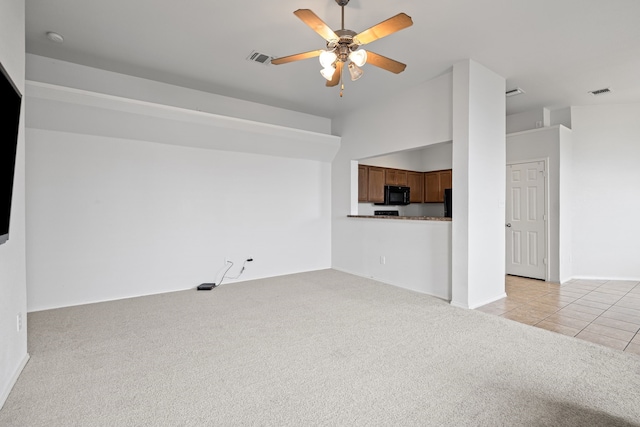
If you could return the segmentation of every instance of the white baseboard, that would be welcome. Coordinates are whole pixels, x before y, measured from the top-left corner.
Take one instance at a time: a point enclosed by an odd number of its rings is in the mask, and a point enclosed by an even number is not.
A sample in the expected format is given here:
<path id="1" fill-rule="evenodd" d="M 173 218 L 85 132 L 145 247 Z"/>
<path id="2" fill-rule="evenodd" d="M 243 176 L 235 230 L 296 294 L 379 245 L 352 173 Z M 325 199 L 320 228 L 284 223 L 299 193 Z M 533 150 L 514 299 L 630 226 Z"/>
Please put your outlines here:
<path id="1" fill-rule="evenodd" d="M 363 274 L 358 273 L 345 269 L 337 267 L 331 267 L 331 269 L 345 273 L 364 278 L 372 280 L 388 285 L 403 289 L 410 291 L 415 292 L 426 295 L 448 302 L 451 302 L 448 298 L 438 295 L 433 294 L 419 290 L 410 288 L 393 283 L 385 281 L 381 279 L 372 276 L 368 276 Z"/>
<path id="2" fill-rule="evenodd" d="M 26 365 L 30 357 L 28 353 L 26 353 L 13 375 L 8 382 L 0 395 L 0 410 L 1 410 L 15 384 L 17 381 L 22 371 Z"/>
<path id="3" fill-rule="evenodd" d="M 455 307 L 467 309 L 475 309 L 507 297 L 507 293 L 503 293 L 496 296 L 478 303 L 470 304 L 463 304 L 456 301 L 451 301 L 451 305 Z"/>
<path id="4" fill-rule="evenodd" d="M 468 308 L 472 309 L 475 309 L 499 300 L 507 297 L 507 294 L 504 292 L 494 297 L 486 300 L 479 303 L 473 304 Z"/>
<path id="5" fill-rule="evenodd" d="M 464 309 L 470 309 L 470 307 L 466 304 L 462 304 L 452 300 L 450 303 L 451 306 Z"/>
<path id="6" fill-rule="evenodd" d="M 576 275 L 578 276 L 573 276 L 569 279 L 561 283 L 564 284 L 572 280 L 589 280 L 610 281 L 640 281 L 640 277 L 629 277 L 631 276 L 615 277 L 616 278 L 601 276 L 584 276 Z"/>

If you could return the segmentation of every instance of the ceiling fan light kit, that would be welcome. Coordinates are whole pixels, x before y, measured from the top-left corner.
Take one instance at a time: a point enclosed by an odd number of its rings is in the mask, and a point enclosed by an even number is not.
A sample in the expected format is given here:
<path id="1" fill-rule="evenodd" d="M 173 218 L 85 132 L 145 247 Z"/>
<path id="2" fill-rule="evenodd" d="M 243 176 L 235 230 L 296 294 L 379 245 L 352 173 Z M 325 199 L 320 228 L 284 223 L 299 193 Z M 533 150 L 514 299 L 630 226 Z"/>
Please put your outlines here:
<path id="1" fill-rule="evenodd" d="M 331 65 L 328 67 L 323 68 L 320 72 L 321 74 L 326 80 L 331 81 L 336 70 L 337 69 L 333 66 Z"/>
<path id="2" fill-rule="evenodd" d="M 335 69 L 334 64 L 338 57 L 337 56 L 334 51 L 326 50 L 328 51 L 323 51 L 319 56 L 319 61 L 321 65 L 325 68 L 332 67 Z"/>
<path id="3" fill-rule="evenodd" d="M 360 33 L 344 28 L 344 8 L 350 0 L 334 0 L 342 9 L 342 29 L 334 31 L 313 12 L 308 9 L 295 10 L 294 14 L 313 30 L 326 40 L 326 50 L 321 49 L 293 55 L 272 59 L 271 64 L 278 65 L 319 56 L 320 65 L 324 68 L 319 72 L 327 81 L 325 86 L 332 87 L 341 83 L 344 64 L 348 62 L 347 66 L 352 81 L 361 78 L 364 72 L 361 67 L 367 63 L 397 74 L 401 72 L 406 68 L 405 64 L 360 48 L 362 46 L 413 25 L 412 18 L 402 12 Z M 339 95 L 342 96 L 342 89 Z"/>
<path id="4" fill-rule="evenodd" d="M 349 57 L 350 61 L 359 67 L 362 67 L 366 62 L 367 58 L 367 54 L 366 50 L 362 49 L 358 50 L 350 53 Z"/>
<path id="5" fill-rule="evenodd" d="M 355 81 L 362 77 L 363 73 L 362 69 L 355 64 L 354 62 L 349 62 L 348 67 L 352 82 L 353 81 Z"/>

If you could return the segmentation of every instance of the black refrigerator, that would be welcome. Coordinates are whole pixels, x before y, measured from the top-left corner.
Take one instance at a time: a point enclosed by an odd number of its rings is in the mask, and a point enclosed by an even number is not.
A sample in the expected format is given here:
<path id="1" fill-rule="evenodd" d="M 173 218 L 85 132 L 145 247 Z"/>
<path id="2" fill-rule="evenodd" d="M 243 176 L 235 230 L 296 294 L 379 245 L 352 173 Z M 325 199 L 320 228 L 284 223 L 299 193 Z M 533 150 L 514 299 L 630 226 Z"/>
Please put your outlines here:
<path id="1" fill-rule="evenodd" d="M 444 216 L 447 217 L 451 218 L 452 216 L 452 190 L 453 189 L 449 188 L 448 189 L 444 189 Z"/>

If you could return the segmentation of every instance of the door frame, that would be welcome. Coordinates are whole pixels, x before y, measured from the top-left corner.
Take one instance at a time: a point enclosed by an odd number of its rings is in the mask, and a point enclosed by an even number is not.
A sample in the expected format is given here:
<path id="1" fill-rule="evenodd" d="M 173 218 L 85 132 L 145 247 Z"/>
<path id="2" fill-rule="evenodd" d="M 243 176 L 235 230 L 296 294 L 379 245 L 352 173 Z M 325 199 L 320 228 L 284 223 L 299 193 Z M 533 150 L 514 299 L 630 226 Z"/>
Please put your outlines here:
<path id="1" fill-rule="evenodd" d="M 550 277 L 550 265 L 551 263 L 549 258 L 550 248 L 550 229 L 549 225 L 550 217 L 549 207 L 550 203 L 549 198 L 549 157 L 545 157 L 541 158 L 536 158 L 507 162 L 505 168 L 505 173 L 507 168 L 512 165 L 542 162 L 544 163 L 544 175 L 543 173 L 544 181 L 543 185 L 544 193 L 543 199 L 544 201 L 544 234 L 545 240 L 544 251 L 545 267 L 544 271 L 545 277 L 545 282 L 548 282 Z M 506 211 L 507 205 L 505 202 L 505 210 L 504 217 L 506 222 Z M 505 260 L 505 272 L 506 270 L 506 258 Z M 505 242 L 505 249 L 506 247 L 506 240 Z"/>

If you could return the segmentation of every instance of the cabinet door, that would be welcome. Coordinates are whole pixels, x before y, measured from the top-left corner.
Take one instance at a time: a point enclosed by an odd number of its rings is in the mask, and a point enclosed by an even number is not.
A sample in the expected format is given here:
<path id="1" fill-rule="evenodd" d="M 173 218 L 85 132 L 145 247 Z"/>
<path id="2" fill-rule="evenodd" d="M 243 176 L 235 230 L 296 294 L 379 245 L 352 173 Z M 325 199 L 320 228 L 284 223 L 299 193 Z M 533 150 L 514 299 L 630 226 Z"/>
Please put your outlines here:
<path id="1" fill-rule="evenodd" d="M 425 203 L 444 203 L 444 189 L 452 187 L 452 170 L 443 170 L 425 173 Z"/>
<path id="2" fill-rule="evenodd" d="M 410 189 L 410 203 L 422 203 L 424 200 L 424 190 L 423 192 L 424 184 L 424 174 L 419 172 L 407 172 L 407 184 Z"/>
<path id="3" fill-rule="evenodd" d="M 424 174 L 425 179 L 424 181 L 425 185 L 424 192 L 424 202 L 428 203 L 432 203 L 442 201 L 439 199 L 440 191 L 440 172 L 428 172 Z"/>
<path id="4" fill-rule="evenodd" d="M 368 166 L 362 165 L 358 165 L 358 202 L 368 202 L 368 185 L 369 187 L 368 178 Z"/>
<path id="5" fill-rule="evenodd" d="M 407 171 L 400 170 L 394 169 L 386 169 L 386 173 L 385 182 L 386 185 L 405 186 L 407 185 Z"/>
<path id="6" fill-rule="evenodd" d="M 408 184 L 408 172 L 399 170 L 396 173 L 395 185 L 400 186 L 407 186 Z"/>
<path id="7" fill-rule="evenodd" d="M 384 203 L 385 168 L 374 167 L 370 166 L 368 172 L 368 201 L 374 203 Z"/>
<path id="8" fill-rule="evenodd" d="M 395 184 L 396 176 L 396 170 L 394 169 L 388 169 L 388 167 L 385 171 L 385 185 L 397 185 Z"/>

